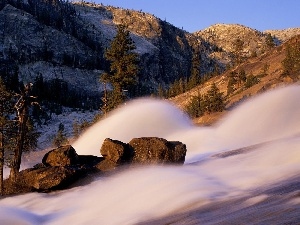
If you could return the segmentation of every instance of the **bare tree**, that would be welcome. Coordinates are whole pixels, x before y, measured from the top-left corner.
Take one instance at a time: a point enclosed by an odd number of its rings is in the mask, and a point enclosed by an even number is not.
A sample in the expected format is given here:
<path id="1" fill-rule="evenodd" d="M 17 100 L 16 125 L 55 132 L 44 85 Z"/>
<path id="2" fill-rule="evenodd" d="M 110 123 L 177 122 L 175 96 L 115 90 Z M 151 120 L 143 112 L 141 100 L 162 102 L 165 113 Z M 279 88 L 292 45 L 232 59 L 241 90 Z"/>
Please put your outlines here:
<path id="1" fill-rule="evenodd" d="M 22 90 L 18 100 L 14 107 L 17 113 L 18 125 L 17 144 L 15 149 L 14 150 L 14 155 L 12 161 L 10 175 L 10 179 L 14 181 L 16 181 L 19 172 L 21 161 L 22 153 L 24 146 L 26 130 L 26 124 L 28 120 L 29 114 L 29 110 L 30 106 L 35 105 L 39 105 L 36 101 L 36 97 L 30 95 L 31 90 L 33 85 L 34 84 L 30 83 L 26 85 L 25 85 L 23 90 Z"/>

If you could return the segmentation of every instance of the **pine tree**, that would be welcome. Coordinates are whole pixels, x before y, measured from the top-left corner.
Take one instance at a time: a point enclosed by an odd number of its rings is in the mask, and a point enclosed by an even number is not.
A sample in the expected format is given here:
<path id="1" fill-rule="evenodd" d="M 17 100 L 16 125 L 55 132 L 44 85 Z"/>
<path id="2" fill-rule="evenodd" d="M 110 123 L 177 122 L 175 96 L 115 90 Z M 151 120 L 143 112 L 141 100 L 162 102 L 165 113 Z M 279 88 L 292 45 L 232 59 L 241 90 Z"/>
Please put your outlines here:
<path id="1" fill-rule="evenodd" d="M 38 132 L 35 128 L 35 126 L 33 120 L 31 119 L 32 117 L 33 116 L 29 117 L 26 123 L 26 131 L 24 139 L 23 152 L 28 151 L 32 149 L 37 147 L 38 138 L 40 137 L 41 132 Z"/>
<path id="2" fill-rule="evenodd" d="M 200 83 L 200 54 L 199 50 L 198 50 L 193 53 L 192 64 L 191 71 L 191 75 L 188 82 L 188 89 L 191 89 Z"/>
<path id="3" fill-rule="evenodd" d="M 199 117 L 203 115 L 205 110 L 205 104 L 204 99 L 199 90 L 197 93 L 197 95 L 193 96 L 192 97 L 189 102 L 187 106 L 186 107 L 186 111 L 189 115 L 191 118 L 195 118 Z"/>
<path id="4" fill-rule="evenodd" d="M 282 62 L 283 68 L 284 70 L 282 75 L 289 76 L 296 81 L 298 77 L 300 72 L 300 43 L 298 42 L 297 42 L 292 45 L 293 44 L 289 44 L 286 49 L 285 58 Z"/>
<path id="5" fill-rule="evenodd" d="M 207 93 L 204 97 L 205 100 L 206 110 L 208 113 L 217 112 L 222 112 L 225 108 L 225 102 L 223 96 L 223 95 L 218 88 L 215 83 L 213 83 Z"/>
<path id="6" fill-rule="evenodd" d="M 74 121 L 73 126 L 73 136 L 76 140 L 80 135 L 81 130 L 80 132 L 80 126 L 78 122 L 76 121 Z"/>
<path id="7" fill-rule="evenodd" d="M 160 98 L 164 98 L 165 96 L 165 92 L 161 84 L 158 85 L 157 96 Z"/>
<path id="8" fill-rule="evenodd" d="M 242 53 L 244 42 L 242 40 L 238 38 L 238 39 L 235 40 L 233 44 L 234 50 L 235 60 L 236 64 L 240 64 L 242 61 Z"/>
<path id="9" fill-rule="evenodd" d="M 68 140 L 65 133 L 64 126 L 62 123 L 60 123 L 58 129 L 57 133 L 53 140 L 53 144 L 57 147 L 59 147 L 63 145 L 68 143 Z"/>
<path id="10" fill-rule="evenodd" d="M 268 33 L 266 37 L 265 42 L 268 47 L 269 48 L 273 48 L 275 45 L 274 40 L 270 33 Z"/>
<path id="11" fill-rule="evenodd" d="M 266 63 L 265 63 L 261 70 L 261 76 L 264 76 L 268 75 L 268 71 L 270 67 L 270 64 Z"/>
<path id="12" fill-rule="evenodd" d="M 239 87 L 243 86 L 242 85 L 246 80 L 247 79 L 245 70 L 242 69 L 237 75 L 237 82 Z"/>
<path id="13" fill-rule="evenodd" d="M 234 77 L 233 76 L 229 76 L 229 78 L 227 86 L 227 96 L 228 96 L 234 92 L 235 91 L 235 87 L 234 86 L 236 83 L 236 81 Z"/>
<path id="14" fill-rule="evenodd" d="M 138 65 L 138 55 L 133 52 L 136 48 L 134 43 L 131 38 L 129 32 L 124 25 L 117 25 L 117 33 L 110 46 L 105 53 L 105 57 L 111 64 L 109 73 L 104 73 L 101 77 L 101 81 L 106 83 L 110 83 L 113 87 L 112 94 L 110 100 L 114 108 L 125 100 L 125 96 L 123 92 L 125 89 L 128 90 L 137 83 L 137 75 L 139 70 Z"/>
<path id="15" fill-rule="evenodd" d="M 258 83 L 259 83 L 259 78 L 258 80 L 257 76 L 255 76 L 252 74 L 250 74 L 247 78 L 245 83 L 244 86 L 246 89 L 247 89 L 253 86 Z"/>

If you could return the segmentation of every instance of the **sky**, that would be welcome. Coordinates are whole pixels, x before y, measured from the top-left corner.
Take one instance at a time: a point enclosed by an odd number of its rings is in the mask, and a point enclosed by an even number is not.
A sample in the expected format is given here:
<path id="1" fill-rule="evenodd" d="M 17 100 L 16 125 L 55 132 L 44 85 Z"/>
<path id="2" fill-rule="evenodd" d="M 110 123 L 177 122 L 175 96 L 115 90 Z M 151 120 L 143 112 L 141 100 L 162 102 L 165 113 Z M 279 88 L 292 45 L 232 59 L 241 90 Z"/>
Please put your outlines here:
<path id="1" fill-rule="evenodd" d="M 92 2 L 121 7 L 128 9 L 141 10 L 144 12 L 150 13 L 170 23 L 179 28 L 182 28 L 187 31 L 192 32 L 204 29 L 217 23 L 236 24 L 240 24 L 262 31 L 269 29 L 283 29 L 296 27 L 300 27 L 300 0 L 93 0 Z"/>

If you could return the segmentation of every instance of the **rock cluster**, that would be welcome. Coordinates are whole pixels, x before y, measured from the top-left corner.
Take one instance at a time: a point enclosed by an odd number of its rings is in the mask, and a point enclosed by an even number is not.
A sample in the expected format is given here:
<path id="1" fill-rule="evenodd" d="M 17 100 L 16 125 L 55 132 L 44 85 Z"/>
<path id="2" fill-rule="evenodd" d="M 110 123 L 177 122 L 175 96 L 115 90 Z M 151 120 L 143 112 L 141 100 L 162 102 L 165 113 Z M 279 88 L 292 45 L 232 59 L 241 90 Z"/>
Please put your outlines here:
<path id="1" fill-rule="evenodd" d="M 75 150 L 71 145 L 63 146 L 52 150 L 45 154 L 42 160 L 42 163 L 38 164 L 32 168 L 20 171 L 16 184 L 11 184 L 8 179 L 6 183 L 9 187 L 6 192 L 9 194 L 36 191 L 42 191 L 42 192 L 66 188 L 76 181 L 85 177 L 89 174 L 111 171 L 124 165 L 130 166 L 156 164 L 183 164 L 185 159 L 186 151 L 186 145 L 177 141 L 168 141 L 162 138 L 152 137 L 133 138 L 128 144 L 117 140 L 105 139 L 100 150 L 102 157 L 87 155 L 78 155 Z"/>

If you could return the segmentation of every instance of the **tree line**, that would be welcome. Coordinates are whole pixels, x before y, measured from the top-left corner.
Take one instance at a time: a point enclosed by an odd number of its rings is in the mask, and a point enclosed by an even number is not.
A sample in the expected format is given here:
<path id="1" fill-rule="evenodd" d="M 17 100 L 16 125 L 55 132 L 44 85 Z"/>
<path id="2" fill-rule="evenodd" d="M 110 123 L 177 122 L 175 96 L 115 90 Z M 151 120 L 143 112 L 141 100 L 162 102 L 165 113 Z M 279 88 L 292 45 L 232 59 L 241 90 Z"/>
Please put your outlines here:
<path id="1" fill-rule="evenodd" d="M 207 92 L 206 94 L 201 94 L 199 89 L 196 95 L 192 96 L 190 100 L 185 109 L 189 116 L 193 118 L 199 117 L 205 115 L 203 114 L 208 114 L 216 112 L 222 112 L 225 108 L 225 99 L 222 92 L 221 93 L 215 83 L 213 83 L 210 88 Z"/>
<path id="2" fill-rule="evenodd" d="M 285 58 L 282 62 L 283 70 L 283 76 L 288 76 L 292 78 L 294 80 L 298 80 L 300 72 L 300 44 L 299 40 L 294 41 L 296 42 L 287 45 L 285 52 Z"/>

